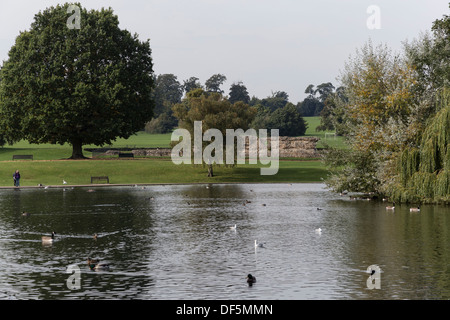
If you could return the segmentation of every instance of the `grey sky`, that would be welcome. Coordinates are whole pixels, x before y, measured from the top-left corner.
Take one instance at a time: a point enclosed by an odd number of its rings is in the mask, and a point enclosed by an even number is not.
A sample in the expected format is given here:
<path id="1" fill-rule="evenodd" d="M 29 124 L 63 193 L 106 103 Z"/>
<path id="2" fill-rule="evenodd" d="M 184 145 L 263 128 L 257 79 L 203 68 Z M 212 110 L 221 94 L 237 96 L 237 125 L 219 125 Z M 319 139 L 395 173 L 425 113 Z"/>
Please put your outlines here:
<path id="1" fill-rule="evenodd" d="M 423 32 L 430 31 L 432 22 L 449 13 L 449 0 L 318 0 L 314 1 L 292 0 L 87 0 L 79 2 L 88 9 L 99 9 L 103 7 L 112 7 L 119 18 L 121 27 L 138 34 L 141 40 L 150 39 L 154 62 L 155 74 L 174 73 L 180 82 L 192 76 L 197 76 L 203 84 L 212 74 L 223 73 L 229 80 L 221 87 L 227 93 L 232 82 L 242 81 L 247 87 L 250 95 L 265 98 L 275 91 L 287 91 L 293 104 L 303 100 L 305 88 L 310 84 L 317 85 L 324 82 L 331 82 L 337 86 L 336 78 L 348 57 L 370 39 L 375 44 L 384 43 L 396 51 L 401 51 L 402 41 L 415 39 Z M 36 12 L 65 1 L 38 0 L 22 0 L 10 1 L 0 0 L 0 61 L 7 59 L 9 50 L 20 31 L 28 30 Z M 373 15 L 366 11 L 371 4 L 380 8 L 380 29 L 369 29 L 366 21 Z"/>

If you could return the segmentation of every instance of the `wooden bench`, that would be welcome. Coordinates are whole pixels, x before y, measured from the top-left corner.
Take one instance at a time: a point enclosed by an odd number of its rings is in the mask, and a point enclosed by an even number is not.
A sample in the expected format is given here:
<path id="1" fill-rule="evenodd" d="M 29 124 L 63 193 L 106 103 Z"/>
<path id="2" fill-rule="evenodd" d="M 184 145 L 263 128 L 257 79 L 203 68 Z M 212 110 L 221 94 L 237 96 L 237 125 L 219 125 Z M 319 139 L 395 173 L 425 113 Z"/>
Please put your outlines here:
<path id="1" fill-rule="evenodd" d="M 33 155 L 13 155 L 12 159 L 15 160 L 23 160 L 27 159 L 29 160 L 33 160 Z"/>
<path id="2" fill-rule="evenodd" d="M 134 154 L 132 153 L 119 153 L 119 158 L 134 158 Z"/>
<path id="3" fill-rule="evenodd" d="M 92 176 L 91 179 L 91 184 L 95 183 L 93 182 L 96 181 L 107 181 L 105 182 L 109 184 L 109 177 L 107 176 Z"/>

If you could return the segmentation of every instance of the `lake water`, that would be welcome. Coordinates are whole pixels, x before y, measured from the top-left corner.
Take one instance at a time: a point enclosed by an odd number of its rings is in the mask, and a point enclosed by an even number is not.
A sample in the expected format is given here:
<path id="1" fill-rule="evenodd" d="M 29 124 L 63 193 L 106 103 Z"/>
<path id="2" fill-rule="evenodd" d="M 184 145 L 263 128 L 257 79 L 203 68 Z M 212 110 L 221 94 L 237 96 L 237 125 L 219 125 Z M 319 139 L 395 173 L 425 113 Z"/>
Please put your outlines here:
<path id="1" fill-rule="evenodd" d="M 329 192 L 320 184 L 249 184 L 211 185 L 194 185 L 140 186 L 95 188 L 89 193 L 89 188 L 0 190 L 0 299 L 117 299 L 164 300 L 233 299 L 248 300 L 259 299 L 281 300 L 312 299 L 450 299 L 450 208 L 443 206 L 423 206 L 420 213 L 409 212 L 409 205 L 397 205 L 395 212 L 386 211 L 386 203 L 357 200 Z M 110 270 L 91 271 L 86 263 L 88 256 L 110 262 Z M 382 271 L 370 284 L 379 284 L 377 289 L 368 288 L 368 266 L 377 265 Z M 40 238 L 54 231 L 57 235 L 52 245 L 44 245 Z M 78 275 L 79 287 L 69 289 L 67 278 Z M 249 272 L 258 279 L 254 286 L 248 286 L 245 278 Z M 265 243 L 265 247 L 255 249 L 254 240 Z M 68 272 L 69 266 L 79 268 L 77 273 Z M 32 214 L 27 217 L 22 216 L 23 210 Z M 236 223 L 237 231 L 229 228 Z M 95 232 L 99 238 L 92 239 Z"/>

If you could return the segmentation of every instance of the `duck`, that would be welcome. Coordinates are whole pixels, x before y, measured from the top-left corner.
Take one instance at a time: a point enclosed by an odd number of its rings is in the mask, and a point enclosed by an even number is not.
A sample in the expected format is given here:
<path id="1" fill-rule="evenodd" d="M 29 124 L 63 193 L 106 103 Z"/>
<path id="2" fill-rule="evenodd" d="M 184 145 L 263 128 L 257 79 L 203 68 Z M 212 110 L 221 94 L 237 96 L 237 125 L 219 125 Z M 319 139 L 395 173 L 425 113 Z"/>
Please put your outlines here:
<path id="1" fill-rule="evenodd" d="M 104 270 L 109 269 L 109 264 L 105 263 L 101 263 L 100 260 L 96 259 L 92 259 L 88 257 L 87 262 L 88 265 L 91 270 Z"/>
<path id="2" fill-rule="evenodd" d="M 236 231 L 237 226 L 235 223 L 235 225 L 230 227 L 231 230 Z"/>
<path id="3" fill-rule="evenodd" d="M 394 210 L 395 208 L 395 203 L 394 201 L 393 206 L 386 206 L 386 210 Z"/>
<path id="4" fill-rule="evenodd" d="M 418 208 L 410 208 L 410 212 L 420 212 L 420 206 L 416 207 Z"/>
<path id="5" fill-rule="evenodd" d="M 98 235 L 96 232 L 93 236 L 93 239 L 96 240 L 97 240 L 98 236 Z"/>
<path id="6" fill-rule="evenodd" d="M 51 235 L 52 236 L 42 236 L 42 242 L 45 243 L 52 243 L 55 237 L 56 233 L 53 231 Z"/>
<path id="7" fill-rule="evenodd" d="M 24 211 L 22 214 L 22 216 L 28 217 L 29 215 L 30 217 L 30 213 Z"/>
<path id="8" fill-rule="evenodd" d="M 250 285 L 254 283 L 256 283 L 256 277 L 255 277 L 250 274 L 248 274 L 246 279 L 248 284 Z"/>
<path id="9" fill-rule="evenodd" d="M 68 183 L 64 180 L 63 179 L 63 184 L 66 185 Z"/>
<path id="10" fill-rule="evenodd" d="M 315 233 L 320 234 L 321 234 L 322 230 L 321 228 L 317 228 L 316 230 L 315 228 Z"/>
<path id="11" fill-rule="evenodd" d="M 264 247 L 264 243 L 258 243 L 256 239 L 255 242 L 255 248 L 259 247 L 263 248 L 261 247 Z"/>

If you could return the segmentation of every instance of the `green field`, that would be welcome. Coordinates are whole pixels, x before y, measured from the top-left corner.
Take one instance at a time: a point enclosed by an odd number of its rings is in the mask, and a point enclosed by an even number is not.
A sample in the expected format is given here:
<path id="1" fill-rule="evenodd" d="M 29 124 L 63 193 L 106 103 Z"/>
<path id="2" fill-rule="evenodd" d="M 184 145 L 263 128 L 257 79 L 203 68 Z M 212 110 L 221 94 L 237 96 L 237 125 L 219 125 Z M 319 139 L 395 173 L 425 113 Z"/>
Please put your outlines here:
<path id="1" fill-rule="evenodd" d="M 6 146 L 0 149 L 0 186 L 13 186 L 12 174 L 16 169 L 20 170 L 22 177 L 20 186 L 55 185 L 62 185 L 63 178 L 70 185 L 81 185 L 90 184 L 90 176 L 109 176 L 111 184 L 195 183 L 258 182 L 319 182 L 326 178 L 327 172 L 323 164 L 318 160 L 308 161 L 303 160 L 293 161 L 280 161 L 280 169 L 277 175 L 271 176 L 260 176 L 260 165 L 241 165 L 233 167 L 215 166 L 214 171 L 215 177 L 207 178 L 207 170 L 204 166 L 185 165 L 177 166 L 168 159 L 136 159 L 80 160 L 76 161 L 64 160 L 71 156 L 71 146 L 67 144 L 62 146 L 49 144 L 35 145 L 22 141 L 12 146 Z M 171 134 L 148 134 L 143 131 L 127 139 L 117 139 L 109 148 L 169 148 Z M 315 127 L 321 122 L 317 116 L 312 118 L 305 118 L 309 125 L 306 136 L 317 136 L 321 139 L 325 139 L 325 132 L 315 132 Z M 326 140 L 332 145 L 339 147 L 345 147 L 341 137 Z M 34 160 L 20 160 L 12 161 L 12 155 L 33 155 Z M 85 156 L 90 157 L 91 153 L 84 150 Z M 84 148 L 95 148 L 95 146 L 84 146 Z"/>

